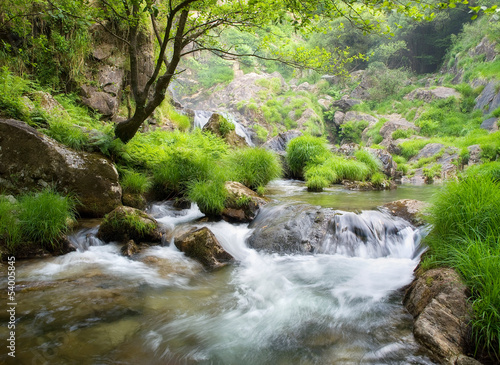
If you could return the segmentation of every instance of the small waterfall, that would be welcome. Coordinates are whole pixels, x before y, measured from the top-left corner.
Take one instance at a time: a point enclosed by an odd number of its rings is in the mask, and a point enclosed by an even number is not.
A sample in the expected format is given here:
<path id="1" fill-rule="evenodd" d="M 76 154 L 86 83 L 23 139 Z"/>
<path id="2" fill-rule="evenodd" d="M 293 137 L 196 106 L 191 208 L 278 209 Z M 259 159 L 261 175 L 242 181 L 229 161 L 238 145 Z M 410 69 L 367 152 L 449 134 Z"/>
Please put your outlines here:
<path id="1" fill-rule="evenodd" d="M 236 134 L 244 138 L 249 146 L 254 146 L 250 136 L 247 131 L 245 127 L 238 123 L 232 114 L 228 112 L 219 112 L 222 116 L 235 125 L 235 130 Z M 202 129 L 208 122 L 213 113 L 213 112 L 202 110 L 195 110 L 194 124 L 194 128 L 198 128 Z"/>

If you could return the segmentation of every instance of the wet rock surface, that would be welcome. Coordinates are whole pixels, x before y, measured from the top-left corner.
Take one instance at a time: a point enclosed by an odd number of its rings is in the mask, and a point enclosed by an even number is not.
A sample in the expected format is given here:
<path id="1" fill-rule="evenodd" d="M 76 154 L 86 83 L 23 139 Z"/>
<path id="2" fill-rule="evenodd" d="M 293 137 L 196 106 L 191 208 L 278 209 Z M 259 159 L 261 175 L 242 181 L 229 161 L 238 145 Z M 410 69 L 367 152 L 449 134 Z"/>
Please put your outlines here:
<path id="1" fill-rule="evenodd" d="M 260 196 L 256 193 L 242 184 L 237 182 L 226 182 L 225 186 L 228 193 L 228 197 L 225 203 L 225 207 L 222 213 L 223 219 L 232 222 L 251 222 L 257 214 L 260 208 L 268 203 L 268 200 Z"/>
<path id="2" fill-rule="evenodd" d="M 101 217 L 121 204 L 122 191 L 119 182 L 117 171 L 111 162 L 99 154 L 73 151 L 24 123 L 20 121 L 0 119 L 0 189 L 5 193 L 17 194 L 52 186 L 62 193 L 75 195 L 79 203 L 77 207 L 79 214 L 83 216 Z"/>
<path id="3" fill-rule="evenodd" d="M 461 363 L 465 363 L 464 356 L 467 352 L 468 336 L 469 332 L 468 325 L 471 318 L 472 308 L 468 300 L 468 290 L 454 270 L 445 268 L 439 268 L 417 273 L 417 277 L 406 291 L 403 304 L 414 317 L 414 335 L 418 341 L 431 351 L 436 360 L 443 364 L 455 364 L 460 357 Z"/>
<path id="4" fill-rule="evenodd" d="M 384 208 L 389 210 L 390 213 L 395 216 L 400 217 L 406 220 L 416 226 L 419 226 L 425 224 L 425 214 L 424 210 L 428 208 L 429 204 L 418 200 L 408 199 L 404 199 L 387 203 L 383 205 Z"/>
<path id="5" fill-rule="evenodd" d="M 194 228 L 179 236 L 175 237 L 174 242 L 175 246 L 187 256 L 196 260 L 202 264 L 207 269 L 215 269 L 227 265 L 233 258 L 230 254 L 225 251 L 220 244 L 213 233 L 208 228 L 204 227 L 199 229 Z"/>
<path id="6" fill-rule="evenodd" d="M 131 207 L 120 206 L 105 216 L 105 217 L 99 228 L 97 235 L 98 238 L 106 242 L 116 241 L 124 243 L 132 239 L 135 243 L 146 242 L 152 242 L 159 243 L 161 240 L 161 234 L 158 229 L 158 224 L 155 219 L 144 212 Z"/>

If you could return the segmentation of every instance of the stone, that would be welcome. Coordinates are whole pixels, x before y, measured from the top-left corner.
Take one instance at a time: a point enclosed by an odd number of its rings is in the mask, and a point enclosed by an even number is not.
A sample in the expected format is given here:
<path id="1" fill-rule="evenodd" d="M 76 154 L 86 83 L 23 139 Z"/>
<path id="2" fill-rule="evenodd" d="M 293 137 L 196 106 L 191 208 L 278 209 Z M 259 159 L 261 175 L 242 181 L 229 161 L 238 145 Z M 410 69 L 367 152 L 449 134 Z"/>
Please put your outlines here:
<path id="1" fill-rule="evenodd" d="M 469 54 L 472 56 L 485 55 L 485 61 L 488 62 L 495 60 L 495 59 L 498 54 L 496 50 L 497 43 L 495 42 L 490 41 L 487 37 L 484 37 L 478 45 L 474 48 L 469 51 Z"/>
<path id="2" fill-rule="evenodd" d="M 274 137 L 270 139 L 262 145 L 263 148 L 274 151 L 279 153 L 281 152 L 285 152 L 288 144 L 291 140 L 304 134 L 300 131 L 296 130 L 290 130 L 285 132 L 281 133 Z"/>
<path id="3" fill-rule="evenodd" d="M 467 163 L 469 166 L 481 163 L 481 156 L 482 150 L 479 144 L 475 144 L 477 145 L 472 145 L 468 147 L 469 156 L 468 163 Z"/>
<path id="4" fill-rule="evenodd" d="M 469 332 L 468 324 L 471 318 L 472 308 L 468 300 L 469 293 L 467 288 L 462 282 L 459 276 L 454 270 L 447 268 L 439 268 L 417 273 L 417 277 L 408 288 L 403 301 L 405 306 L 414 318 L 414 336 L 424 346 L 429 349 L 434 357 L 443 364 L 454 364 L 457 357 L 466 352 Z"/>
<path id="5" fill-rule="evenodd" d="M 224 266 L 231 262 L 233 258 L 230 254 L 225 251 L 218 241 L 215 236 L 207 227 L 198 228 L 194 228 L 174 239 L 175 246 L 187 256 L 196 260 L 201 263 L 203 267 L 210 270 Z"/>
<path id="6" fill-rule="evenodd" d="M 345 113 L 343 113 L 343 112 L 339 110 L 334 113 L 333 123 L 338 127 L 342 125 L 344 121 L 345 117 Z"/>
<path id="7" fill-rule="evenodd" d="M 228 195 L 222 215 L 223 219 L 230 222 L 251 222 L 256 216 L 260 208 L 268 203 L 268 200 L 261 197 L 256 193 L 242 184 L 241 183 L 228 181 L 225 185 Z"/>
<path id="8" fill-rule="evenodd" d="M 388 116 L 383 116 L 389 120 L 380 128 L 380 135 L 384 138 L 384 142 L 386 142 L 381 145 L 387 145 L 388 141 L 392 140 L 392 133 L 398 130 L 407 130 L 412 129 L 419 133 L 420 129 L 419 128 L 398 114 L 393 114 Z"/>
<path id="9" fill-rule="evenodd" d="M 51 185 L 63 194 L 73 194 L 78 200 L 78 213 L 82 216 L 101 217 L 121 204 L 122 193 L 117 170 L 109 160 L 97 153 L 77 152 L 68 148 L 24 123 L 20 121 L 0 119 L 0 191 L 16 195 Z"/>
<path id="10" fill-rule="evenodd" d="M 119 104 L 115 97 L 103 91 L 99 91 L 95 86 L 84 85 L 81 87 L 82 95 L 81 99 L 83 104 L 96 111 L 103 115 L 105 117 L 112 117 L 116 112 L 118 108 Z"/>
<path id="11" fill-rule="evenodd" d="M 130 207 L 120 206 L 105 216 L 98 230 L 97 237 L 106 242 L 126 242 L 133 239 L 136 243 L 146 242 L 151 243 L 160 243 L 162 235 L 159 230 L 157 221 L 152 217 L 140 210 Z"/>
<path id="12" fill-rule="evenodd" d="M 392 190 L 398 188 L 395 182 L 388 180 L 386 180 L 379 184 L 375 184 L 371 182 L 367 181 L 358 181 L 342 180 L 342 184 L 345 188 L 349 190 L 366 191 Z"/>
<path id="13" fill-rule="evenodd" d="M 332 102 L 331 107 L 334 107 L 339 109 L 344 113 L 350 110 L 353 106 L 361 103 L 361 101 L 356 99 L 352 99 L 347 97 L 348 98 L 343 98 L 340 100 L 336 100 Z"/>
<path id="14" fill-rule="evenodd" d="M 425 220 L 423 218 L 424 214 L 424 210 L 428 208 L 429 204 L 421 201 L 410 199 L 404 199 L 387 203 L 382 206 L 386 209 L 393 215 L 402 218 L 416 226 L 420 226 L 425 224 Z"/>
<path id="15" fill-rule="evenodd" d="M 369 127 L 372 126 L 378 122 L 378 119 L 366 113 L 353 111 L 349 111 L 345 113 L 345 117 L 344 118 L 343 123 L 346 123 L 350 121 L 365 121 L 369 123 Z"/>
<path id="16" fill-rule="evenodd" d="M 485 87 L 481 93 L 476 99 L 476 103 L 474 109 L 483 111 L 484 116 L 485 115 L 490 113 L 500 106 L 500 82 L 490 81 Z"/>
<path id="17" fill-rule="evenodd" d="M 232 122 L 227 121 L 224 117 L 217 113 L 213 113 L 209 120 L 203 127 L 202 131 L 208 131 L 224 139 L 229 145 L 239 147 L 244 147 L 248 146 L 246 139 L 238 135 L 234 129 L 223 135 L 223 134 L 220 128 L 221 120 L 226 120 L 227 124 Z"/>
<path id="18" fill-rule="evenodd" d="M 139 248 L 134 241 L 135 240 L 129 240 L 121 249 L 122 256 L 131 257 L 136 254 L 140 252 L 140 250 Z"/>
<path id="19" fill-rule="evenodd" d="M 500 121 L 500 118 L 496 118 L 494 117 L 486 120 L 481 124 L 480 128 L 484 129 L 490 132 L 494 132 L 499 130 L 499 126 L 498 125 Z"/>
<path id="20" fill-rule="evenodd" d="M 120 94 L 123 87 L 125 74 L 124 69 L 107 65 L 102 65 L 99 70 L 98 75 L 98 80 L 99 84 L 103 91 L 113 96 L 117 96 Z"/>
<path id="21" fill-rule="evenodd" d="M 397 171 L 397 165 L 394 161 L 391 154 L 386 150 L 380 149 L 364 148 L 378 158 L 382 165 L 382 170 L 386 176 L 393 178 L 401 178 L 401 171 Z"/>
<path id="22" fill-rule="evenodd" d="M 419 88 L 414 90 L 405 96 L 404 98 L 408 100 L 422 100 L 429 103 L 434 100 L 439 100 L 446 99 L 450 97 L 460 98 L 462 95 L 455 90 L 456 89 L 445 87 L 440 86 L 435 88 Z"/>
<path id="23" fill-rule="evenodd" d="M 429 158 L 438 155 L 435 161 L 436 164 L 441 164 L 441 178 L 449 178 L 455 175 L 458 169 L 457 164 L 459 160 L 459 150 L 454 147 L 446 147 L 439 143 L 430 143 L 425 146 L 418 154 L 410 159 L 409 162 L 416 162 L 422 158 Z"/>

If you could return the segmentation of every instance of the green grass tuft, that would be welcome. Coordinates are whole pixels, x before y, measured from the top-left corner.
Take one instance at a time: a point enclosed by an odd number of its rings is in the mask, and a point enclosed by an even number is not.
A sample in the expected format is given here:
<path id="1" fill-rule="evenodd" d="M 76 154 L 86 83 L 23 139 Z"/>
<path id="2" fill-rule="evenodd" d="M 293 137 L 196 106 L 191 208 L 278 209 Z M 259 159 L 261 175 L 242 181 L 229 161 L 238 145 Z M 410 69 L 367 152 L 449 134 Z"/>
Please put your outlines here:
<path id="1" fill-rule="evenodd" d="M 307 164 L 312 161 L 318 159 L 326 158 L 329 153 L 326 143 L 326 139 L 322 138 L 305 135 L 292 139 L 287 146 L 287 160 L 290 170 L 294 177 L 302 178 L 304 169 Z"/>

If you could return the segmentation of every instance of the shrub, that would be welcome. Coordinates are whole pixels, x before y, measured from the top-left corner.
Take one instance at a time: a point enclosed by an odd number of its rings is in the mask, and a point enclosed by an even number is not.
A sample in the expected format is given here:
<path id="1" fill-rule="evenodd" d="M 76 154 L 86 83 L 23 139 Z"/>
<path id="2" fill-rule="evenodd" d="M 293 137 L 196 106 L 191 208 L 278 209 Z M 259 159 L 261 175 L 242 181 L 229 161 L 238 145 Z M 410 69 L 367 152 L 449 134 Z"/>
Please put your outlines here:
<path id="1" fill-rule="evenodd" d="M 68 229 L 68 222 L 75 219 L 74 201 L 70 198 L 62 196 L 51 189 L 47 189 L 37 193 L 32 193 L 20 197 L 19 202 L 19 211 L 18 216 L 21 227 L 21 234 L 30 241 L 39 242 L 45 247 L 55 249 L 58 245 L 58 240 Z"/>
<path id="2" fill-rule="evenodd" d="M 366 121 L 360 120 L 362 121 L 349 121 L 341 125 L 340 129 L 339 136 L 343 143 L 355 143 L 359 144 L 361 141 L 362 133 L 365 128 L 370 124 Z M 374 139 L 376 143 L 381 142 L 377 139 Z"/>
<path id="3" fill-rule="evenodd" d="M 317 159 L 327 158 L 329 152 L 326 144 L 326 140 L 322 138 L 305 135 L 292 139 L 287 146 L 287 161 L 291 172 L 295 177 L 302 178 L 303 176 L 303 171 L 307 163 Z"/>
<path id="4" fill-rule="evenodd" d="M 281 164 L 277 156 L 274 152 L 261 148 L 247 148 L 237 150 L 228 156 L 228 168 L 231 172 L 231 179 L 239 182 L 251 189 L 255 190 L 260 186 L 264 186 L 272 180 L 280 177 L 282 173 Z"/>

